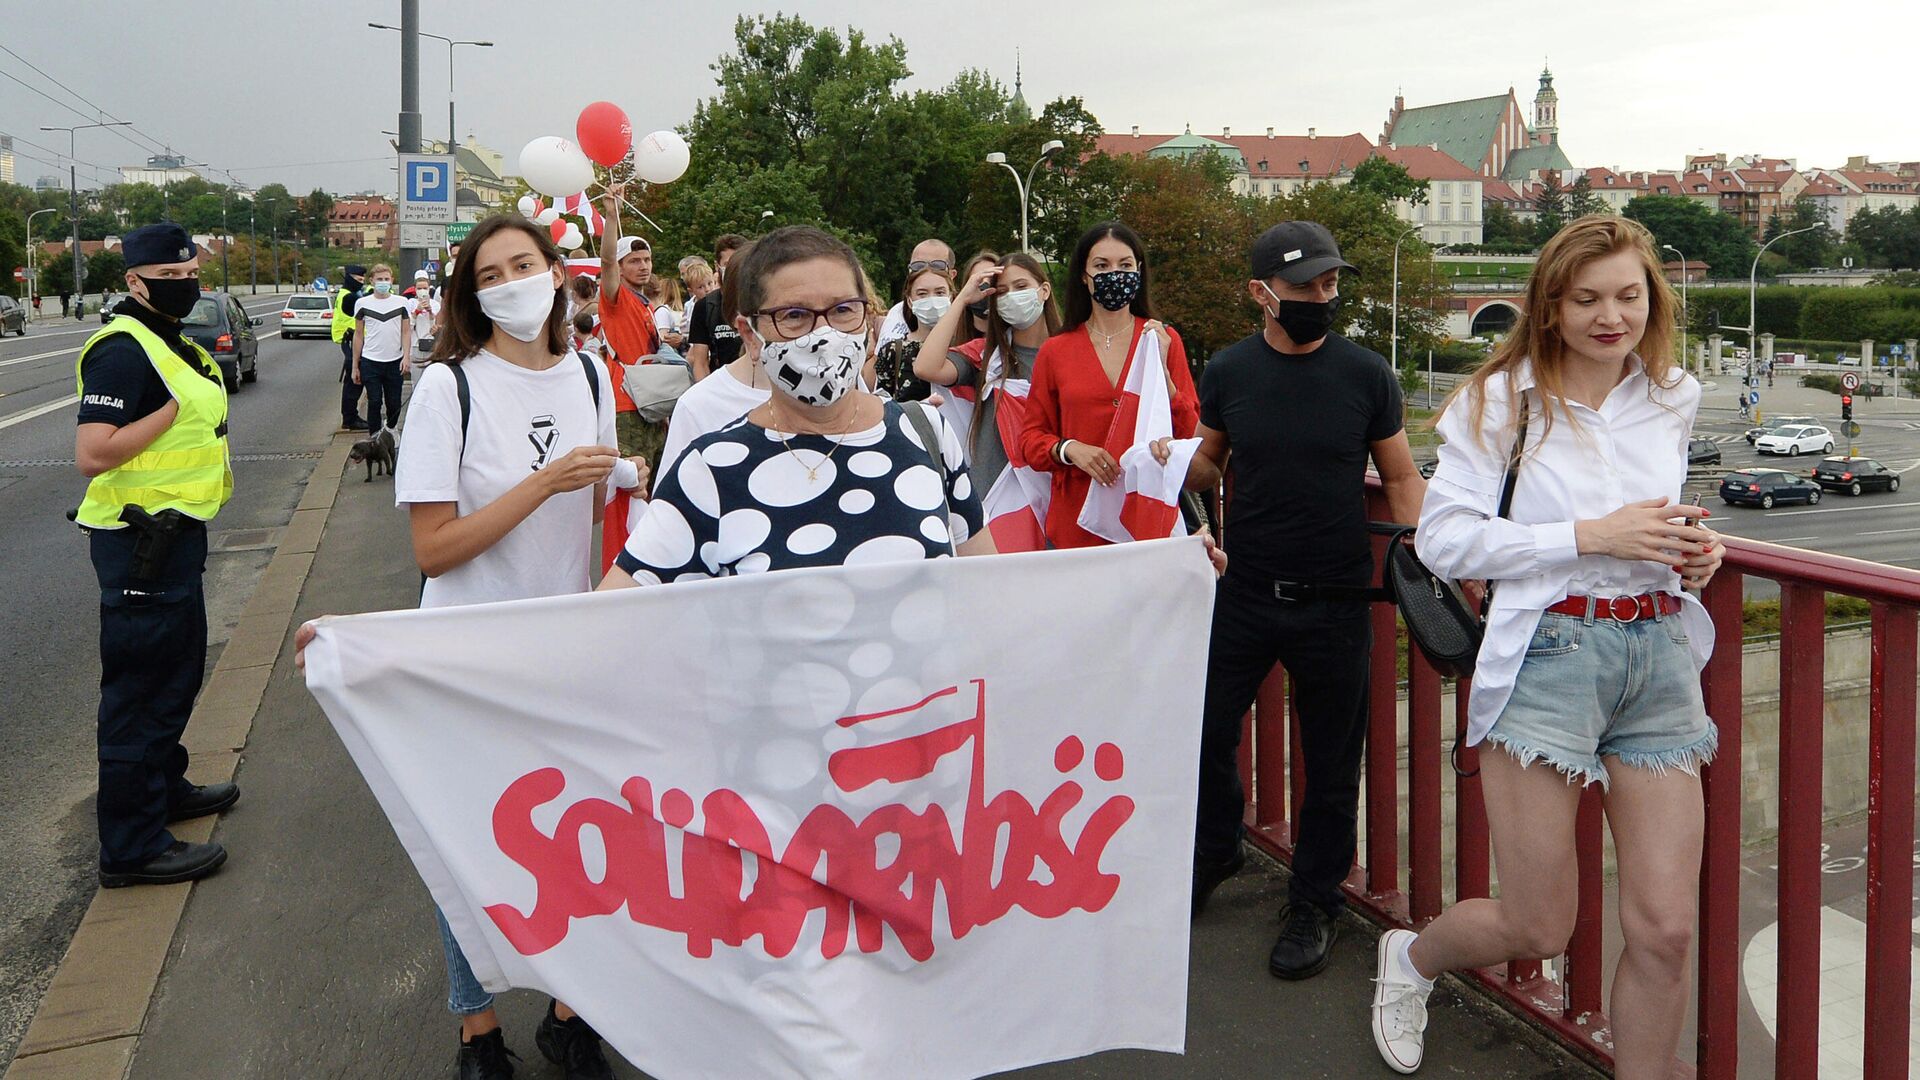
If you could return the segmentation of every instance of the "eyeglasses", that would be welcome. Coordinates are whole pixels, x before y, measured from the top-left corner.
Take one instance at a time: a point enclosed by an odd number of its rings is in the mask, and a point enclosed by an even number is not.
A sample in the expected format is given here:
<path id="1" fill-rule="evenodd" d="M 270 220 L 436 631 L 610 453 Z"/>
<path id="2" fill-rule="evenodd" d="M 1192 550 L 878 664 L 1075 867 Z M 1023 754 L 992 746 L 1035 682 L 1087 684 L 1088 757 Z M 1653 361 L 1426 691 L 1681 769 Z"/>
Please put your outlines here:
<path id="1" fill-rule="evenodd" d="M 793 340 L 812 332 L 823 320 L 834 329 L 849 333 L 859 330 L 865 325 L 868 305 L 864 299 L 855 298 L 841 301 L 824 309 L 813 309 L 801 306 L 791 306 L 767 309 L 751 313 L 754 318 L 765 317 L 770 319 L 776 332 L 776 340 Z"/>
<path id="2" fill-rule="evenodd" d="M 948 260 L 931 260 L 913 261 L 908 264 L 907 271 L 909 275 L 915 275 L 930 269 L 944 273 L 954 270 L 954 266 Z"/>

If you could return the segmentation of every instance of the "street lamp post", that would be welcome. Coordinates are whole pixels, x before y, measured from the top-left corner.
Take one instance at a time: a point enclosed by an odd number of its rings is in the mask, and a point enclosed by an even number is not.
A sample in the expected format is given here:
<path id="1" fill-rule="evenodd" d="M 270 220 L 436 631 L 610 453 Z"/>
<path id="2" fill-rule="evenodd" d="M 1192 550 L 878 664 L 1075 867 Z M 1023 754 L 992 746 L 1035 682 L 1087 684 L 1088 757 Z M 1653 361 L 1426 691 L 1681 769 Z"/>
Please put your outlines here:
<path id="1" fill-rule="evenodd" d="M 1038 167 L 1050 156 L 1065 147 L 1061 140 L 1050 140 L 1042 145 L 1039 157 L 1032 163 L 1023 180 L 1021 174 L 1009 163 L 1004 152 L 992 152 L 987 155 L 985 161 L 1005 168 L 1014 176 L 1020 201 L 1021 221 L 1021 251 L 1030 251 L 1029 230 L 1029 203 L 1033 180 Z"/>
<path id="2" fill-rule="evenodd" d="M 1688 307 L 1687 294 L 1689 274 L 1688 262 L 1685 255 L 1676 247 L 1670 244 L 1662 244 L 1662 249 L 1672 251 L 1681 259 L 1681 287 L 1683 308 L 1681 323 L 1682 366 L 1683 370 L 1691 366 L 1691 358 L 1687 351 L 1687 337 Z"/>
<path id="3" fill-rule="evenodd" d="M 40 126 L 41 131 L 64 131 L 69 134 L 69 161 L 70 165 L 69 206 L 74 274 L 74 289 L 78 299 L 76 306 L 76 318 L 84 318 L 84 307 L 85 277 L 78 228 L 77 166 L 75 145 L 77 131 L 117 126 L 131 126 L 131 122 L 103 122 L 71 126 Z"/>
<path id="4" fill-rule="evenodd" d="M 50 207 L 27 214 L 26 224 L 26 241 L 28 264 L 29 290 L 29 301 L 32 296 L 39 295 L 39 291 L 37 275 L 37 253 L 31 238 L 31 223 L 33 218 L 41 214 L 57 212 L 57 208 Z"/>
<path id="5" fill-rule="evenodd" d="M 458 40 L 422 31 L 417 36 L 435 39 L 447 43 L 449 58 L 449 99 L 448 104 L 449 126 L 449 135 L 446 152 L 450 154 L 454 153 L 457 140 L 455 121 L 454 80 L 454 51 L 456 46 L 493 47 L 492 41 L 478 41 Z M 401 32 L 403 28 L 375 22 L 368 22 L 368 27 Z"/>
<path id="6" fill-rule="evenodd" d="M 1397 362 L 1398 324 L 1399 256 L 1401 245 L 1405 239 L 1421 230 L 1421 225 L 1413 225 L 1402 232 L 1396 240 L 1393 251 L 1390 347 L 1392 368 L 1398 377 L 1399 370 Z"/>
<path id="7" fill-rule="evenodd" d="M 257 197 L 249 202 L 249 241 L 250 295 L 257 295 L 257 230 L 256 223 Z"/>
<path id="8" fill-rule="evenodd" d="M 1779 241 L 1791 236 L 1824 228 L 1826 223 L 1822 222 L 1811 226 L 1784 232 L 1765 242 L 1756 253 L 1750 268 L 1750 320 L 1746 329 L 1749 335 L 1749 353 L 1746 365 L 1743 394 L 1751 391 L 1753 362 L 1757 354 L 1757 265 L 1767 249 Z"/>

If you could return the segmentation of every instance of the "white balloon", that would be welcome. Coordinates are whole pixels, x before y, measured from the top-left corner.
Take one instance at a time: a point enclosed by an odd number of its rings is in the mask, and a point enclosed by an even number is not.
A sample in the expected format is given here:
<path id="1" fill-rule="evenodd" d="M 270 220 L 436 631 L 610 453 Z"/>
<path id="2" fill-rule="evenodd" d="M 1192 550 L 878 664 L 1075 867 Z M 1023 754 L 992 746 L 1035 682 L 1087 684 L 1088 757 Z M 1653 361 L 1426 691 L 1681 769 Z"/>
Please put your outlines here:
<path id="1" fill-rule="evenodd" d="M 558 245 L 562 250 L 573 251 L 582 247 L 584 238 L 582 232 L 577 224 L 569 222 Z"/>
<path id="2" fill-rule="evenodd" d="M 519 161 L 521 175 L 533 189 L 552 198 L 562 198 L 580 193 L 593 182 L 594 175 L 591 161 L 573 142 L 556 136 L 543 136 L 530 141 L 521 151 Z"/>
<path id="3" fill-rule="evenodd" d="M 649 183 L 671 183 L 685 174 L 690 161 L 690 149 L 682 136 L 673 129 L 651 132 L 636 144 L 633 153 L 636 174 Z"/>
<path id="4" fill-rule="evenodd" d="M 531 218 L 535 216 L 536 212 L 536 203 L 534 199 L 531 195 L 524 195 L 518 200 L 517 207 L 521 215 Z"/>
<path id="5" fill-rule="evenodd" d="M 549 225 L 560 218 L 560 211 L 554 207 L 550 207 L 540 212 L 534 219 L 539 225 Z"/>

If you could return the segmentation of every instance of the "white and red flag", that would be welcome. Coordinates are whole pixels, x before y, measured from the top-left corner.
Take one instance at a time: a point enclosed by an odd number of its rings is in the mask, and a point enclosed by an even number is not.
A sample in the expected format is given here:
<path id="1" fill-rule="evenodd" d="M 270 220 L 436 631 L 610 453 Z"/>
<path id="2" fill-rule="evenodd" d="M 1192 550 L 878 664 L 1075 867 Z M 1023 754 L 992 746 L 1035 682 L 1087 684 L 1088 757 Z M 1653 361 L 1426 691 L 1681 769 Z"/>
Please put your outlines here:
<path id="1" fill-rule="evenodd" d="M 1035 551 L 1046 548 L 1044 525 L 1051 498 L 1051 476 L 1031 466 L 1022 453 L 1023 436 L 1029 424 L 1029 379 L 1010 379 L 996 385 L 989 382 L 990 393 L 998 395 L 994 416 L 1008 463 L 983 497 L 983 515 L 1000 552 Z"/>
<path id="2" fill-rule="evenodd" d="M 1184 534 L 1184 525 L 1179 514 L 1179 499 L 1192 458 L 1201 443 L 1197 437 L 1172 441 L 1169 461 L 1163 466 L 1152 456 L 1151 443 L 1174 436 L 1167 371 L 1157 333 L 1142 332 L 1130 363 L 1118 408 L 1103 445 L 1119 465 L 1121 477 L 1114 485 L 1091 484 L 1077 520 L 1080 527 L 1115 544 Z"/>
<path id="3" fill-rule="evenodd" d="M 569 1003 L 633 1064 L 659 1077 L 964 1078 L 1121 1047 L 1183 1049 L 1200 702 L 1190 677 L 1204 662 L 1214 577 L 1197 539 L 1073 551 L 803 570 L 519 602 L 325 618 L 306 654 L 308 684 L 359 766 L 484 987 L 539 989 Z M 674 628 L 624 655 L 616 693 L 607 693 L 605 645 L 643 626 Z"/>

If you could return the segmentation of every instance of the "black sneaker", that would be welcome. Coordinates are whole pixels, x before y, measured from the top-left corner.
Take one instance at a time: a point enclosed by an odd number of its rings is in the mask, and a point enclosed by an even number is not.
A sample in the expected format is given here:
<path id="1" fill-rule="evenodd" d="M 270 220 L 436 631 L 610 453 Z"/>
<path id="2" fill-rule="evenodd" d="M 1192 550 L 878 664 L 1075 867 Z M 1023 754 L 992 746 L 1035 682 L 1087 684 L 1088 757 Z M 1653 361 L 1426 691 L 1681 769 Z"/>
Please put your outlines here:
<path id="1" fill-rule="evenodd" d="M 1197 919 L 1205 908 L 1213 892 L 1222 884 L 1233 877 L 1244 868 L 1246 858 L 1243 847 L 1236 845 L 1231 858 L 1224 860 L 1208 860 L 1196 856 L 1193 873 L 1192 918 Z"/>
<path id="2" fill-rule="evenodd" d="M 1269 971 L 1276 977 L 1289 980 L 1301 980 L 1317 975 L 1327 967 L 1330 961 L 1332 946 L 1337 936 L 1335 918 L 1311 902 L 1297 902 L 1288 905 L 1281 913 L 1283 928 L 1270 954 Z"/>
<path id="3" fill-rule="evenodd" d="M 577 1016 L 563 1021 L 557 1018 L 554 1003 L 550 1002 L 549 1010 L 536 1031 L 536 1044 L 543 1055 L 551 1062 L 562 1066 L 567 1080 L 611 1080 L 614 1074 L 602 1051 L 600 1037 L 583 1018 Z"/>
<path id="4" fill-rule="evenodd" d="M 514 1069 L 510 1059 L 518 1059 L 506 1045 L 502 1030 L 497 1028 L 461 1044 L 457 1058 L 458 1080 L 510 1080 L 514 1075 Z"/>

